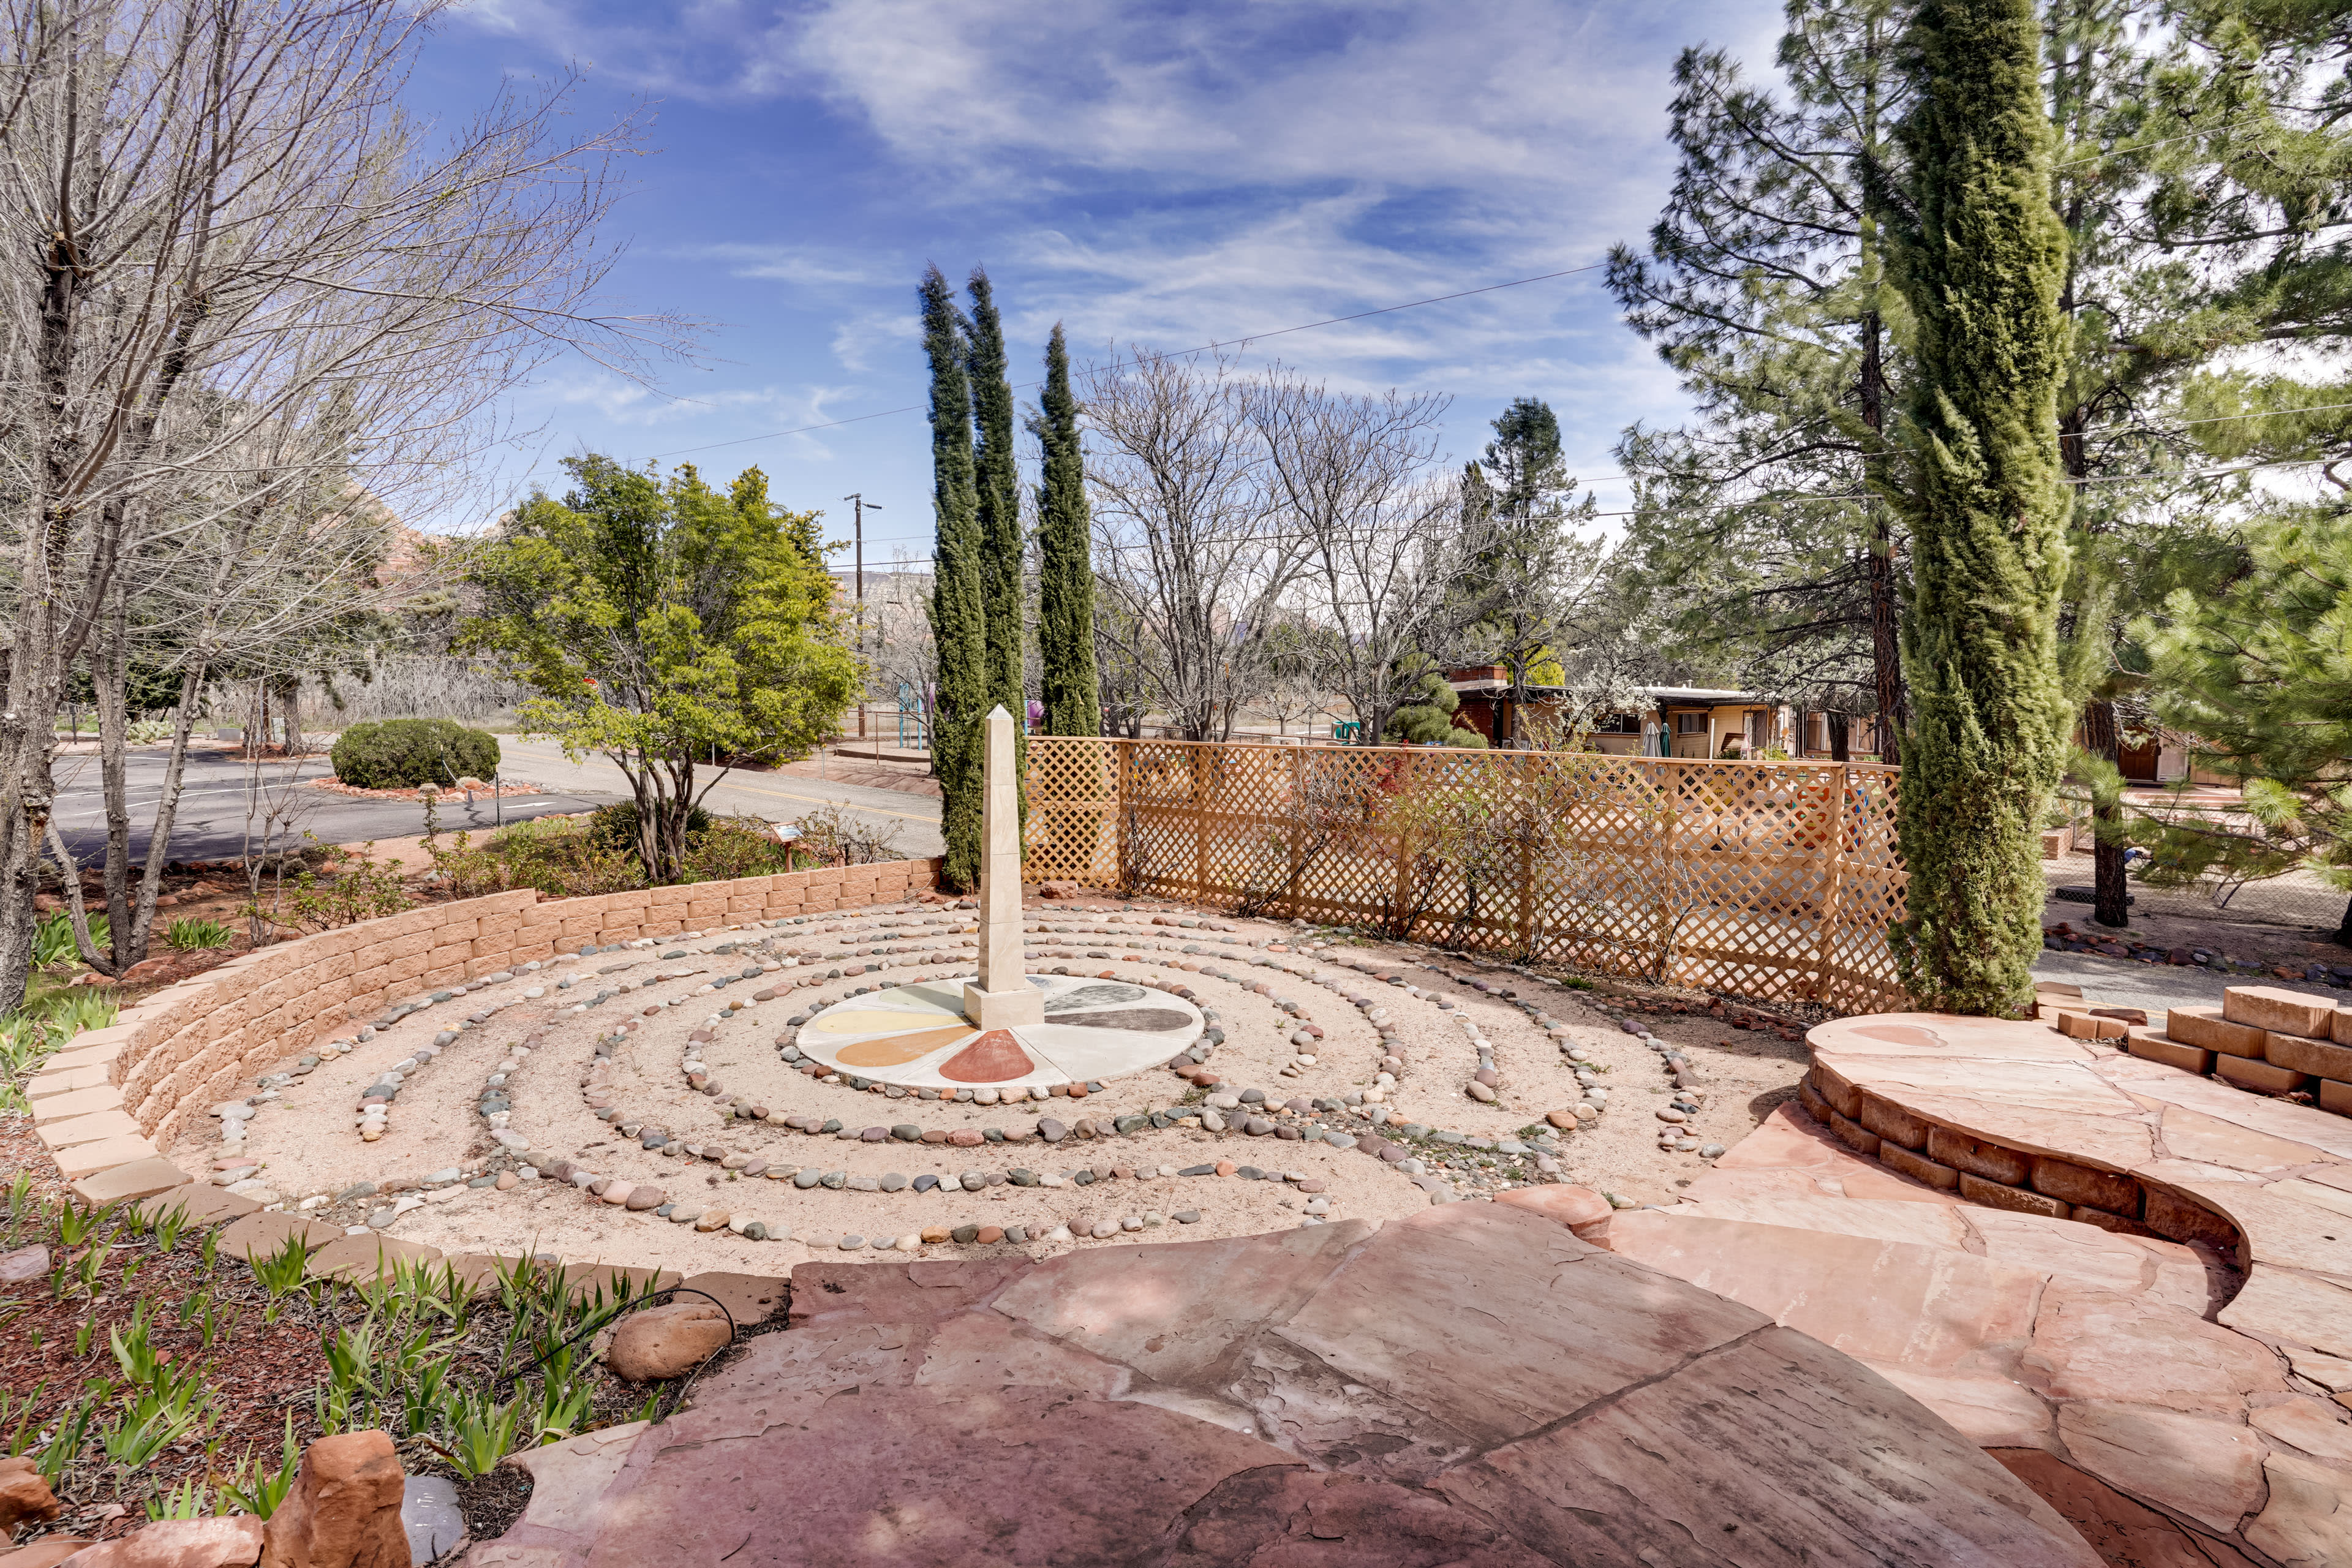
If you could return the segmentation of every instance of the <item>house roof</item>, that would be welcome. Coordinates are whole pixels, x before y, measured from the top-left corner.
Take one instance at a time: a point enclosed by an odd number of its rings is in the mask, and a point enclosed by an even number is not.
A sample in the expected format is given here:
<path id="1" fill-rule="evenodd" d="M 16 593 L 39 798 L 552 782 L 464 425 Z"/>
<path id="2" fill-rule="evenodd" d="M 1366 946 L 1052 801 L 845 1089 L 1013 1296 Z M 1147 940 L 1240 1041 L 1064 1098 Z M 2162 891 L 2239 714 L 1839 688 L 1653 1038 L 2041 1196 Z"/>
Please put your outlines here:
<path id="1" fill-rule="evenodd" d="M 1643 706 L 1669 705 L 1709 706 L 1723 705 L 1772 706 L 1773 699 L 1762 694 L 1738 690 L 1681 687 L 1643 687 L 1635 689 L 1648 700 Z M 1449 679 L 1449 684 L 1458 694 L 1496 696 L 1512 689 L 1510 681 L 1489 678 Z M 1530 684 L 1525 689 L 1538 697 L 1565 693 L 1564 686 Z"/>

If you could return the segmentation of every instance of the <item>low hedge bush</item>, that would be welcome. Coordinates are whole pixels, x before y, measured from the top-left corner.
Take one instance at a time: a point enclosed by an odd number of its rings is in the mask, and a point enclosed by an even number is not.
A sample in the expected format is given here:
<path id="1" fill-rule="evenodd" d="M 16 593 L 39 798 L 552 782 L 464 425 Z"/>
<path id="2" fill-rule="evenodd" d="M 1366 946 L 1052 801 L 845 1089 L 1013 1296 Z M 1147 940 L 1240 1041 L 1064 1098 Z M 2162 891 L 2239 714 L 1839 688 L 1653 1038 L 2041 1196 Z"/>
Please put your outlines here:
<path id="1" fill-rule="evenodd" d="M 331 759 L 337 777 L 344 784 L 362 788 L 411 788 L 429 783 L 448 787 L 466 775 L 488 780 L 499 770 L 500 752 L 498 740 L 488 731 L 470 729 L 448 720 L 400 719 L 356 723 L 344 731 L 332 749 Z"/>

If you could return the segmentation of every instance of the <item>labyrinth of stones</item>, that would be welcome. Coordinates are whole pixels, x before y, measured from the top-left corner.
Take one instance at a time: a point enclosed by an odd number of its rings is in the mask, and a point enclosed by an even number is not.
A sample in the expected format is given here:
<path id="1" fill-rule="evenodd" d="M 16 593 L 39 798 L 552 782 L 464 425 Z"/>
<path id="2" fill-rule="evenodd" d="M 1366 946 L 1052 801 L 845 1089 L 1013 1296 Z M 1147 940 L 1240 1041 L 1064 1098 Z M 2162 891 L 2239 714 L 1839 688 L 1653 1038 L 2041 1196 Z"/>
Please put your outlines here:
<path id="1" fill-rule="evenodd" d="M 1643 1004 L 1507 964 L 1144 899 L 1021 904 L 1006 739 L 990 749 L 989 851 L 978 900 L 943 901 L 912 864 L 546 904 L 504 894 L 258 953 L 130 1010 L 28 1085 L 37 1131 L 85 1202 L 141 1199 L 234 1222 L 222 1242 L 251 1256 L 299 1237 L 316 1274 L 446 1258 L 471 1280 L 518 1255 L 640 1270 L 790 1319 L 704 1380 L 693 1408 L 512 1457 L 538 1480 L 530 1511 L 467 1568 L 640 1563 L 1120 1561 L 1402 1563 L 2341 1563 L 2352 1545 L 2352 1120 L 2208 1078 L 2196 1038 L 2301 1062 L 2345 1034 L 2333 1000 L 2244 986 L 2160 1037 L 2056 998 L 2041 1022 L 1881 1014 L 1818 1024 L 1798 1099 L 1711 1107 L 1692 1060 L 1643 1026 Z M 776 1532 L 702 1504 L 742 1479 L 741 1441 L 793 1482 L 799 1529 Z M 1584 1185 L 1651 1141 L 1679 1196 L 1644 1205 Z M 440 984 L 401 1000 L 383 986 L 395 963 Z"/>
<path id="2" fill-rule="evenodd" d="M 1348 1214 L 1380 1216 L 1556 1170 L 1571 1137 L 1527 1105 L 1598 1120 L 1610 1101 L 1599 1068 L 1649 1054 L 1630 1037 L 1572 1028 L 1549 1009 L 1564 993 L 1527 976 L 1498 984 L 1458 963 L 1297 942 L 1283 928 L 1141 905 L 1057 912 L 1024 924 L 1025 952 L 1045 1003 L 1043 1024 L 982 1032 L 957 1011 L 978 931 L 969 908 L 916 902 L 580 952 L 416 998 L 255 1079 L 255 1093 L 188 1127 L 172 1158 L 209 1164 L 233 1193 L 452 1251 L 538 1251 L 635 1265 L 778 1267 L 756 1244 L 788 1239 L 823 1249 L 1035 1247 L 1173 1226 L 1234 1235 Z"/>

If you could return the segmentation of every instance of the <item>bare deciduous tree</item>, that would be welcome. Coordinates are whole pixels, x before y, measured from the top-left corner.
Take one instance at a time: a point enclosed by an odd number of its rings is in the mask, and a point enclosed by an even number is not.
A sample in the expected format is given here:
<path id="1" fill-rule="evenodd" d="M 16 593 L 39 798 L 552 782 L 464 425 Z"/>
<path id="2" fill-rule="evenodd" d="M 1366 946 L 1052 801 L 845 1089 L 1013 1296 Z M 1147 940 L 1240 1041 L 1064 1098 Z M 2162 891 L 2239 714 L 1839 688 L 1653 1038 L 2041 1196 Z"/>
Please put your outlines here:
<path id="1" fill-rule="evenodd" d="M 1323 681 L 1352 704 L 1366 743 L 1374 743 L 1396 703 L 1398 662 L 1417 649 L 1444 657 L 1467 618 L 1469 605 L 1456 590 L 1465 562 L 1480 542 L 1465 537 L 1459 487 L 1437 464 L 1438 424 L 1450 400 L 1437 394 L 1349 395 L 1277 366 L 1251 391 L 1249 415 L 1262 443 L 1272 494 L 1301 542 L 1299 568 L 1288 585 L 1298 608 L 1339 635 L 1314 639 Z"/>
<path id="2" fill-rule="evenodd" d="M 106 624 L 136 556 L 166 573 L 195 537 L 254 511 L 354 489 L 415 513 L 446 506 L 488 438 L 493 401 L 551 354 L 569 348 L 629 370 L 647 344 L 676 345 L 677 322 L 600 313 L 592 296 L 611 258 L 594 251 L 594 230 L 610 205 L 607 161 L 631 140 L 628 124 L 578 138 L 557 133 L 563 92 L 509 92 L 446 137 L 398 104 L 419 32 L 443 6 L 426 0 L 0 0 L 0 478 L 12 581 L 0 589 L 9 639 L 5 709 L 0 711 L 0 1012 L 16 1006 L 27 976 L 34 880 L 51 812 L 55 718 L 68 677 Z M 215 653 L 196 644 L 183 669 L 201 669 Z M 189 557 L 190 581 L 207 581 L 202 552 Z M 167 840 L 157 835 L 149 848 L 151 879 Z"/>
<path id="3" fill-rule="evenodd" d="M 1226 353 L 1170 357 L 1145 353 L 1087 369 L 1081 381 L 1087 439 L 1086 467 L 1097 538 L 1098 637 L 1106 642 L 1104 668 L 1129 674 L 1190 740 L 1225 740 L 1240 707 L 1262 691 L 1268 671 L 1268 635 L 1278 616 L 1281 597 L 1303 558 L 1303 539 L 1279 526 L 1250 414 L 1253 388 Z M 1116 723 L 1121 716 L 1107 692 L 1106 711 Z M 1141 724 L 1138 711 L 1124 715 L 1132 728 Z"/>

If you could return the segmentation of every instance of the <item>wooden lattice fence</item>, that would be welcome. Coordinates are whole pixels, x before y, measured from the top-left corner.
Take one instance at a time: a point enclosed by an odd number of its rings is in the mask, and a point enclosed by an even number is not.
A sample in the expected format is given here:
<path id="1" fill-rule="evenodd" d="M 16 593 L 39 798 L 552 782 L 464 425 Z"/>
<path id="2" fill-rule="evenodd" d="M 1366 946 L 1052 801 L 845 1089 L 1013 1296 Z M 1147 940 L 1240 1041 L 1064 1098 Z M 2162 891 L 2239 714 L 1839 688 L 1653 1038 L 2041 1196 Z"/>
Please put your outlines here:
<path id="1" fill-rule="evenodd" d="M 1027 752 L 1026 876 L 1273 915 L 1381 929 L 1398 937 L 1753 996 L 1811 999 L 1847 1012 L 1904 1005 L 1885 931 L 1902 912 L 1904 878 L 1894 837 L 1897 771 L 1874 764 L 1712 762 L 1541 752 L 1243 744 L 1033 737 Z"/>

